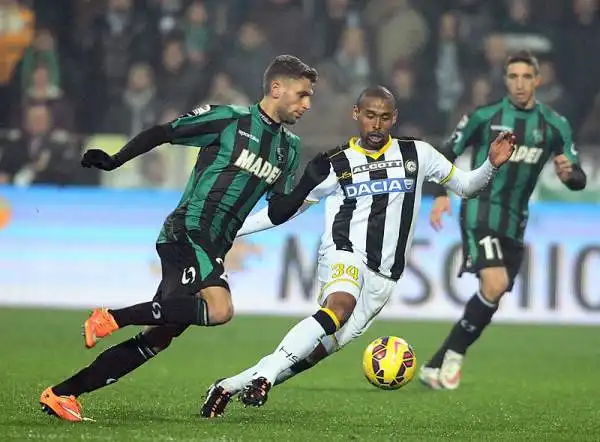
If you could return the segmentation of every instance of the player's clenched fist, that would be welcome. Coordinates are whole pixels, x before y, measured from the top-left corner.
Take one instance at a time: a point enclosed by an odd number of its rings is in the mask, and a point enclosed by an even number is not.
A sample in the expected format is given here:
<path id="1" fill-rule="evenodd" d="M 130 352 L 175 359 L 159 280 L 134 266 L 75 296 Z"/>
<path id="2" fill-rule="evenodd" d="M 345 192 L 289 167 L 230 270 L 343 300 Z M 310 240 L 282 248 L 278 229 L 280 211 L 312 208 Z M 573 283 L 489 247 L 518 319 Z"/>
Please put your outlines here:
<path id="1" fill-rule="evenodd" d="M 82 166 L 88 168 L 94 167 L 102 170 L 109 171 L 113 170 L 118 167 L 118 163 L 114 157 L 99 149 L 90 149 L 85 152 L 82 158 L 81 163 Z"/>
<path id="2" fill-rule="evenodd" d="M 331 163 L 328 157 L 325 153 L 319 153 L 308 163 L 305 169 L 305 175 L 308 176 L 315 185 L 319 184 L 326 179 L 330 172 Z"/>
<path id="3" fill-rule="evenodd" d="M 566 181 L 570 178 L 573 168 L 571 163 L 567 157 L 563 154 L 555 156 L 554 161 L 555 170 L 557 174 L 562 181 Z"/>
<path id="4" fill-rule="evenodd" d="M 507 131 L 499 134 L 497 138 L 491 144 L 489 152 L 489 161 L 495 168 L 499 167 L 510 159 L 515 149 L 516 139 L 513 133 Z"/>

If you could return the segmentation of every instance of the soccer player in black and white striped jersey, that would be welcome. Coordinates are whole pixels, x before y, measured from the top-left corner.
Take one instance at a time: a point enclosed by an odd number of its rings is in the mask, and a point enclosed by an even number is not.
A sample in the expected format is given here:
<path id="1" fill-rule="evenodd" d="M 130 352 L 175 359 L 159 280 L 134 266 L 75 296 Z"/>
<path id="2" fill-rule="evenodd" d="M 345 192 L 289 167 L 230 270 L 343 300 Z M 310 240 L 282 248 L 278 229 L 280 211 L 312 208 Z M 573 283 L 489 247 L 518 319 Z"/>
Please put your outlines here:
<path id="1" fill-rule="evenodd" d="M 242 391 L 241 400 L 247 405 L 262 406 L 272 385 L 279 383 L 308 368 L 362 334 L 389 299 L 404 270 L 420 205 L 423 181 L 428 180 L 443 184 L 462 197 L 471 197 L 486 186 L 496 171 L 513 153 L 512 133 L 503 133 L 492 143 L 487 161 L 478 169 L 468 172 L 457 169 L 442 155 L 428 143 L 409 139 L 395 139 L 389 136 L 397 116 L 394 97 L 387 89 L 377 86 L 364 90 L 353 109 L 353 115 L 358 124 L 360 136 L 327 153 L 331 164 L 330 176 L 310 193 L 303 208 L 326 197 L 325 231 L 321 240 L 318 277 L 320 285 L 319 310 L 293 327 L 273 353 L 265 357 L 255 366 L 233 377 L 217 382 L 210 387 L 201 413 L 204 417 L 214 417 L 222 414 L 231 396 Z M 238 235 L 250 234 L 273 226 L 266 209 L 247 219 Z"/>

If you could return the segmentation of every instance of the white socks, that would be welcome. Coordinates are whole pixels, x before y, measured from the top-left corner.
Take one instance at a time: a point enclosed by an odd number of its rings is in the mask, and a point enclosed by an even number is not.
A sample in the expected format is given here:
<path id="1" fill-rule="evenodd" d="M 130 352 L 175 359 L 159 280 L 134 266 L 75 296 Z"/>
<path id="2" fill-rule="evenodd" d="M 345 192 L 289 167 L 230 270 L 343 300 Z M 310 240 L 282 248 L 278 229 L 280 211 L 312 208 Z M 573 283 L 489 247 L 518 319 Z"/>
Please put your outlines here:
<path id="1" fill-rule="evenodd" d="M 227 391 L 234 395 L 240 392 L 251 380 L 255 378 L 258 368 L 262 362 L 266 358 L 263 358 L 255 365 L 247 369 L 236 375 L 229 378 L 222 380 L 218 385 L 222 387 Z"/>
<path id="2" fill-rule="evenodd" d="M 278 375 L 285 370 L 290 368 L 293 364 L 308 357 L 319 341 L 326 333 L 323 327 L 315 318 L 311 316 L 301 321 L 290 330 L 273 353 L 263 358 L 259 364 L 258 371 L 254 378 L 263 376 L 273 385 Z"/>
<path id="3" fill-rule="evenodd" d="M 331 311 L 323 308 L 314 315 L 306 318 L 294 326 L 286 335 L 273 353 L 264 357 L 255 365 L 234 376 L 221 381 L 219 385 L 232 394 L 237 394 L 253 379 L 264 377 L 273 385 L 281 383 L 298 373 L 290 369 L 295 364 L 308 358 L 320 342 L 325 349 L 328 356 L 337 349 L 336 339 L 331 335 L 339 328 L 339 323 Z M 307 363 L 300 371 L 310 367 Z"/>
<path id="4" fill-rule="evenodd" d="M 225 379 L 219 383 L 225 390 L 233 394 L 237 393 L 253 379 L 263 376 L 273 385 L 277 379 L 281 382 L 290 378 L 295 374 L 290 368 L 293 364 L 304 359 L 310 355 L 310 354 L 319 343 L 320 339 L 325 336 L 325 330 L 314 317 L 310 316 L 301 321 L 292 328 L 286 335 L 273 353 L 264 357 L 255 365 L 232 377 Z"/>
<path id="5" fill-rule="evenodd" d="M 260 362 L 246 370 L 234 376 L 223 380 L 218 384 L 233 395 L 237 394 L 257 376 L 258 370 L 260 365 L 265 357 Z M 288 368 L 279 373 L 273 385 L 281 383 L 295 376 L 297 373 L 290 368 Z"/>

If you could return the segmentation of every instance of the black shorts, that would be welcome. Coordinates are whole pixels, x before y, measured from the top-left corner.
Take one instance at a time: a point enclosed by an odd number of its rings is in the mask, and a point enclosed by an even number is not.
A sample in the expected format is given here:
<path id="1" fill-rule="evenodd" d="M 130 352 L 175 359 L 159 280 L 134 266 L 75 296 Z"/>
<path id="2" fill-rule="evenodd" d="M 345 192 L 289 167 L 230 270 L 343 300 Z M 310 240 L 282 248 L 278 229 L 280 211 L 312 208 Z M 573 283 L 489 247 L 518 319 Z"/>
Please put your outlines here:
<path id="1" fill-rule="evenodd" d="M 509 286 L 507 291 L 510 291 L 521 268 L 525 250 L 523 243 L 510 238 L 499 235 L 499 233 L 488 229 L 467 229 L 461 225 L 461 230 L 463 245 L 463 264 L 459 274 L 459 278 L 463 272 L 473 273 L 478 276 L 481 269 L 492 267 L 505 267 L 507 271 L 509 279 Z"/>
<path id="2" fill-rule="evenodd" d="M 154 300 L 160 300 L 168 298 L 189 295 L 194 295 L 206 287 L 219 286 L 229 290 L 226 273 L 223 264 L 223 259 L 209 255 L 203 248 L 188 242 L 181 241 L 172 243 L 158 243 L 156 248 L 161 261 L 162 273 L 162 278 L 156 293 Z"/>

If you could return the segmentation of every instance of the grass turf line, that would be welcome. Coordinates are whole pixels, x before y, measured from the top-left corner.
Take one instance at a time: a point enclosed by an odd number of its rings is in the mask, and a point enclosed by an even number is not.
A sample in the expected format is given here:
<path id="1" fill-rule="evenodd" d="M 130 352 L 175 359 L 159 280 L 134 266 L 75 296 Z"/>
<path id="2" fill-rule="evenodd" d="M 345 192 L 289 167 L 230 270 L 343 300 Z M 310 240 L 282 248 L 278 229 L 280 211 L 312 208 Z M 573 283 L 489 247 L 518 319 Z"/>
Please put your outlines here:
<path id="1" fill-rule="evenodd" d="M 183 441 L 201 440 L 216 441 L 359 440 L 565 440 L 600 440 L 600 410 L 597 404 L 600 397 L 598 327 L 570 327 L 494 325 L 486 331 L 482 340 L 472 348 L 466 361 L 461 388 L 453 392 L 433 392 L 414 381 L 401 390 L 389 392 L 375 389 L 364 379 L 361 369 L 361 353 L 371 339 L 385 335 L 396 335 L 407 339 L 415 348 L 419 365 L 425 361 L 448 331 L 450 324 L 396 321 L 379 321 L 360 339 L 308 372 L 274 389 L 267 404 L 259 409 L 244 408 L 236 401 L 231 403 L 224 418 L 213 420 L 200 419 L 198 412 L 206 388 L 214 379 L 236 373 L 273 349 L 283 335 L 295 322 L 294 318 L 238 317 L 224 327 L 190 329 L 166 351 L 133 374 L 104 389 L 82 397 L 84 413 L 98 422 L 72 425 L 40 413 L 38 398 L 43 388 L 60 381 L 93 360 L 101 350 L 134 334 L 137 328 L 121 330 L 104 340 L 94 350 L 84 350 L 80 329 L 87 312 L 75 311 L 0 309 L 0 371 L 2 378 L 0 385 L 0 440 Z"/>

